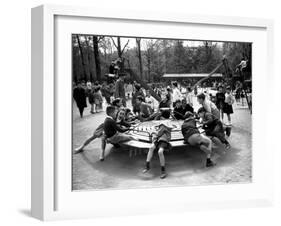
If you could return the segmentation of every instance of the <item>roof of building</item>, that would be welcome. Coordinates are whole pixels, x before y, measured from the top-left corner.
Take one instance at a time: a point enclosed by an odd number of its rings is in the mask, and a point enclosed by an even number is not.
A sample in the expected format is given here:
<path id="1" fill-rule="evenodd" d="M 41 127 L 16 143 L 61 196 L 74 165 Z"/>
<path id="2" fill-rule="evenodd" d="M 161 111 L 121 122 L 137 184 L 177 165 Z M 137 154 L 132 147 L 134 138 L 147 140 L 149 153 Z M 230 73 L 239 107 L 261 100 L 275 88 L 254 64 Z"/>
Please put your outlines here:
<path id="1" fill-rule="evenodd" d="M 206 77 L 210 74 L 207 73 L 188 73 L 184 74 L 165 74 L 161 77 L 166 78 L 191 78 Z M 215 73 L 211 76 L 214 77 L 222 77 L 222 74 L 220 73 Z"/>

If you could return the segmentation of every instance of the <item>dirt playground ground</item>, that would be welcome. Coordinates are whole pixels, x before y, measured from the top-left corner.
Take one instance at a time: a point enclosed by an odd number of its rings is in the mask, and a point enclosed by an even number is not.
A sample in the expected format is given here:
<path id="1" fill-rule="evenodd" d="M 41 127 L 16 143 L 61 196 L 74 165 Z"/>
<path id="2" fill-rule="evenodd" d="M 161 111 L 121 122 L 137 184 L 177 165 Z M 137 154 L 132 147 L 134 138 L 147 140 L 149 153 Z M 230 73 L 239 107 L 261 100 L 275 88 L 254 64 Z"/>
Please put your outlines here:
<path id="1" fill-rule="evenodd" d="M 116 149 L 112 148 L 110 153 L 106 152 L 106 157 L 104 162 L 99 161 L 100 145 L 101 140 L 97 139 L 84 149 L 83 153 L 73 155 L 72 163 L 73 183 L 73 190 L 113 189 L 148 188 L 156 187 L 202 185 L 214 184 L 237 183 L 247 183 L 251 182 L 252 173 L 251 126 L 251 116 L 247 107 L 235 103 L 233 107 L 235 112 L 232 116 L 232 133 L 229 139 L 232 149 L 225 152 L 223 145 L 215 145 L 213 158 L 216 163 L 216 167 L 208 168 L 205 167 L 205 155 L 197 148 L 190 147 L 187 149 L 175 149 L 165 154 L 166 162 L 166 169 L 168 176 L 164 179 L 160 179 L 160 169 L 157 151 L 155 154 L 151 163 L 151 171 L 147 174 L 143 174 L 142 170 L 145 164 L 146 156 L 144 152 L 130 158 L 128 150 Z M 76 105 L 74 103 L 73 108 L 73 148 L 78 147 L 85 139 L 89 137 L 100 123 L 102 123 L 105 117 L 105 112 L 94 114 L 90 114 L 89 105 L 85 112 L 84 119 L 80 119 Z M 195 110 L 200 106 L 196 105 Z"/>

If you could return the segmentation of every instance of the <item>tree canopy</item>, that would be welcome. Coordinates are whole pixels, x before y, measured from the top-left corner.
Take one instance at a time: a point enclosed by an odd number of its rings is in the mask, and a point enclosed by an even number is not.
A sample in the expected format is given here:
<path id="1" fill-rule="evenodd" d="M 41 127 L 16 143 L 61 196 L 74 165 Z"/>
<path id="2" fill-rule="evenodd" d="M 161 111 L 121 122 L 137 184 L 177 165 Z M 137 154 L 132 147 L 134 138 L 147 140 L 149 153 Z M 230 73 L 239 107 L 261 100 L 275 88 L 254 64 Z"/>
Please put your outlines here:
<path id="1" fill-rule="evenodd" d="M 119 57 L 123 59 L 122 64 L 122 69 L 129 67 L 143 80 L 149 82 L 159 82 L 164 73 L 208 73 L 214 69 L 222 60 L 224 56 L 228 59 L 230 68 L 234 70 L 237 65 L 243 57 L 248 60 L 248 70 L 251 70 L 251 56 L 252 52 L 251 43 L 227 42 L 197 41 L 180 40 L 158 39 L 150 39 L 137 37 L 135 38 L 117 37 L 90 35 L 72 35 L 72 64 L 73 80 L 76 81 L 82 80 L 94 82 L 104 80 L 111 62 Z M 219 72 L 224 73 L 223 68 L 219 68 Z"/>

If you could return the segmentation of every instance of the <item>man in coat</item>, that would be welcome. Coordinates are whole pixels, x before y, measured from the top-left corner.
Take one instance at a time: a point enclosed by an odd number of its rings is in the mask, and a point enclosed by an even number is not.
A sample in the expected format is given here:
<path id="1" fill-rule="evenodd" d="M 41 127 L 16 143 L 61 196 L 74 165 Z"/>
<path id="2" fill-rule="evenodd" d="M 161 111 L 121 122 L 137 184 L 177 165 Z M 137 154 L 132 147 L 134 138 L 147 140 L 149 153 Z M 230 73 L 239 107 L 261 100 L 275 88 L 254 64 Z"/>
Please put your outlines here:
<path id="1" fill-rule="evenodd" d="M 119 75 L 119 77 L 117 81 L 116 80 L 115 89 L 114 97 L 117 98 L 121 98 L 122 100 L 123 106 L 126 107 L 125 90 L 124 81 L 124 77 L 123 75 Z"/>
<path id="2" fill-rule="evenodd" d="M 84 108 L 88 107 L 87 106 L 86 99 L 86 93 L 84 88 L 83 87 L 82 83 L 80 82 L 76 88 L 74 88 L 73 93 L 73 97 L 76 103 L 80 113 L 80 117 L 83 118 L 83 114 Z"/>

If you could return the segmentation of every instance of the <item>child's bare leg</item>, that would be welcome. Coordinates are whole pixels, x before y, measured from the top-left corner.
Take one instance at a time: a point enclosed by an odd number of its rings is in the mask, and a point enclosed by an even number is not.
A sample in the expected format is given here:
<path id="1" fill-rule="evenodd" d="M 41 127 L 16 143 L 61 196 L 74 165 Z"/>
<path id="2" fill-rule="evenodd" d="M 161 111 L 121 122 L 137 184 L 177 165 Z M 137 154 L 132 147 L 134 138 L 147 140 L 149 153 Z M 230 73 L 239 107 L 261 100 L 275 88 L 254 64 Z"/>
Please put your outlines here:
<path id="1" fill-rule="evenodd" d="M 166 177 L 165 163 L 164 152 L 164 148 L 162 147 L 160 147 L 158 151 L 159 158 L 161 167 L 161 174 L 160 178 L 163 179 Z"/>
<path id="2" fill-rule="evenodd" d="M 211 161 L 212 145 L 212 141 L 208 137 L 201 135 L 200 149 L 206 153 L 207 160 L 206 162 L 206 166 L 208 167 L 216 165 Z"/>
<path id="3" fill-rule="evenodd" d="M 165 161 L 164 152 L 164 148 L 160 147 L 158 151 L 159 158 L 161 167 L 165 167 Z"/>
<path id="4" fill-rule="evenodd" d="M 91 108 L 90 112 L 93 113 L 94 111 L 94 104 L 91 104 Z"/>
<path id="5" fill-rule="evenodd" d="M 229 124 L 231 124 L 231 118 L 230 114 L 227 114 L 227 116 Z"/>
<path id="6" fill-rule="evenodd" d="M 212 150 L 212 142 L 210 138 L 206 136 L 201 134 L 200 136 L 201 138 L 200 145 L 201 146 L 199 147 L 204 146 L 204 150 L 203 151 L 207 154 L 211 154 Z"/>
<path id="7" fill-rule="evenodd" d="M 85 147 L 90 143 L 97 138 L 94 134 L 93 136 L 92 136 L 85 141 L 81 146 L 75 149 L 75 154 L 82 152 L 84 148 Z"/>
<path id="8" fill-rule="evenodd" d="M 143 169 L 143 173 L 146 173 L 149 169 L 150 171 L 150 162 L 153 156 L 154 152 L 154 151 L 156 148 L 155 144 L 154 146 L 153 144 L 152 146 L 149 150 L 147 154 L 146 165 L 144 171 Z"/>
<path id="9" fill-rule="evenodd" d="M 153 156 L 154 152 L 154 151 L 156 148 L 154 144 L 149 150 L 148 152 L 146 161 L 149 162 L 150 162 Z"/>
<path id="10" fill-rule="evenodd" d="M 106 141 L 105 137 L 102 137 L 101 140 L 101 150 L 100 161 L 104 161 L 105 151 L 106 145 Z"/>

